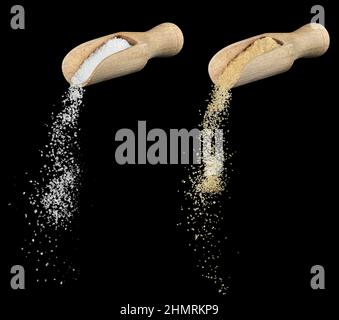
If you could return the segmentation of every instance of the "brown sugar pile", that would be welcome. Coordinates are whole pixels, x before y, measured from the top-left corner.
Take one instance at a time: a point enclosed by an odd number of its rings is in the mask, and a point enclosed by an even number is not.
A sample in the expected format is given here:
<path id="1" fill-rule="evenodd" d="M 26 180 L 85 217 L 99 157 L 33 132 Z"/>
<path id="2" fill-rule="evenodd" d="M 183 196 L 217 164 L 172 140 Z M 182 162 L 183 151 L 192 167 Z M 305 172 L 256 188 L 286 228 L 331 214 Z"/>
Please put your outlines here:
<path id="1" fill-rule="evenodd" d="M 280 45 L 273 39 L 269 37 L 264 37 L 255 41 L 247 48 L 235 57 L 227 66 L 218 80 L 218 84 L 214 85 L 208 105 L 202 123 L 203 130 L 209 130 L 213 132 L 219 128 L 220 128 L 221 122 L 228 118 L 228 109 L 231 98 L 230 88 L 239 80 L 241 73 L 245 66 L 254 58 L 262 54 L 272 50 Z M 224 185 L 222 177 L 224 156 L 219 156 L 219 157 L 211 155 L 202 159 L 204 167 L 200 182 L 196 186 L 198 192 L 215 193 L 219 193 L 224 190 Z M 202 139 L 206 136 L 203 132 Z"/>
<path id="2" fill-rule="evenodd" d="M 210 152 L 203 152 L 201 164 L 190 168 L 188 179 L 185 183 L 185 205 L 182 206 L 183 220 L 180 224 L 190 235 L 190 241 L 189 245 L 193 250 L 196 260 L 196 266 L 201 271 L 201 276 L 214 285 L 219 293 L 225 295 L 228 290 L 229 277 L 222 266 L 223 256 L 223 243 L 227 238 L 221 232 L 224 213 L 221 199 L 227 186 L 229 162 L 232 155 L 228 147 L 228 138 L 224 137 L 220 128 L 224 127 L 229 118 L 229 109 L 231 98 L 230 88 L 238 81 L 241 73 L 248 62 L 255 57 L 280 46 L 273 38 L 265 37 L 254 42 L 230 62 L 219 79 L 218 84 L 214 85 L 210 95 L 210 99 L 201 124 L 202 130 L 201 138 L 203 145 L 208 142 Z M 222 135 L 216 136 L 220 131 Z"/>

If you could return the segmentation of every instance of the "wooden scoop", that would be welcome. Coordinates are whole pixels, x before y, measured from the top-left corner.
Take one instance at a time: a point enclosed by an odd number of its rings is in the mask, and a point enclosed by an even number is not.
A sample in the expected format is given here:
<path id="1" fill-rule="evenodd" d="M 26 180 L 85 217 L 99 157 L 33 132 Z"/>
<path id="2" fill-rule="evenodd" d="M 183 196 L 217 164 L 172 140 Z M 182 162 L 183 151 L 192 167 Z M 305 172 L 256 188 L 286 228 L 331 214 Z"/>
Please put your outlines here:
<path id="1" fill-rule="evenodd" d="M 303 57 L 315 57 L 320 56 L 326 52 L 329 46 L 330 41 L 328 32 L 321 24 L 313 23 L 305 25 L 293 32 L 289 33 L 267 33 L 252 37 L 245 40 L 234 43 L 224 48 L 214 55 L 209 64 L 208 70 L 211 80 L 218 85 L 218 79 L 228 66 L 229 62 L 258 39 L 265 37 L 270 37 L 277 41 L 281 45 L 273 50 L 253 58 L 243 69 L 238 80 L 233 87 L 239 86 L 284 72 L 290 69 L 296 59 Z"/>
<path id="2" fill-rule="evenodd" d="M 129 74 L 143 69 L 149 59 L 155 57 L 167 57 L 175 55 L 183 48 L 183 35 L 179 27 L 172 23 L 163 23 L 146 32 L 119 32 L 92 40 L 84 43 L 71 50 L 65 57 L 62 63 L 62 71 L 66 80 L 70 83 L 73 76 L 85 60 L 97 49 L 110 39 L 117 37 L 124 39 L 130 43 L 130 48 L 115 53 L 105 59 L 98 65 L 89 78 L 82 86 L 90 85 L 96 83 Z"/>

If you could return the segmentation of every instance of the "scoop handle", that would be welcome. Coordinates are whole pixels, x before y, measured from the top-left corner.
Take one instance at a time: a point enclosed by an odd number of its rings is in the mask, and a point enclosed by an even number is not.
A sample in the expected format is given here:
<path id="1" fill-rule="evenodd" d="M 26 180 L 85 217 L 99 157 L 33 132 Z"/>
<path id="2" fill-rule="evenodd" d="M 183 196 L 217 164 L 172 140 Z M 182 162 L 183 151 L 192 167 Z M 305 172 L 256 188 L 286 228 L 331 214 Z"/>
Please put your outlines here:
<path id="1" fill-rule="evenodd" d="M 172 23 L 163 23 L 143 33 L 142 37 L 144 42 L 147 43 L 150 58 L 155 57 L 168 57 L 176 55 L 182 49 L 184 40 L 182 32 L 179 27 Z"/>
<path id="2" fill-rule="evenodd" d="M 292 44 L 293 49 L 295 58 L 296 59 L 304 57 L 315 57 L 320 56 L 326 52 L 329 46 L 330 40 L 329 35 L 325 27 L 320 24 L 316 23 L 311 23 L 305 25 L 302 27 L 291 33 L 279 34 L 278 39 L 283 41 L 287 44 Z"/>

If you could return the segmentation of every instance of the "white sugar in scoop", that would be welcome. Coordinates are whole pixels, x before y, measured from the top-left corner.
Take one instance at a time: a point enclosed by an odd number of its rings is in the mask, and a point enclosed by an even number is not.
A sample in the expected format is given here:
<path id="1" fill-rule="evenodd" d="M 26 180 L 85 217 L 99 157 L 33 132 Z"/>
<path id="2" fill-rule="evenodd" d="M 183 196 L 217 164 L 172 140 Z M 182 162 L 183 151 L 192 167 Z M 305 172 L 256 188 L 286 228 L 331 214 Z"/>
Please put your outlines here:
<path id="1" fill-rule="evenodd" d="M 168 57 L 176 55 L 181 49 L 183 45 L 183 36 L 179 27 L 172 23 L 163 23 L 145 32 L 120 32 L 95 39 L 89 41 L 81 44 L 70 51 L 65 57 L 62 63 L 62 69 L 64 77 L 71 85 L 84 87 L 93 84 L 119 77 L 142 70 L 150 59 L 154 57 Z"/>
<path id="2" fill-rule="evenodd" d="M 127 40 L 120 38 L 116 37 L 109 40 L 97 49 L 82 63 L 80 67 L 71 79 L 71 84 L 73 85 L 80 86 L 88 81 L 90 77 L 94 71 L 101 62 L 108 57 L 113 54 L 131 47 Z"/>

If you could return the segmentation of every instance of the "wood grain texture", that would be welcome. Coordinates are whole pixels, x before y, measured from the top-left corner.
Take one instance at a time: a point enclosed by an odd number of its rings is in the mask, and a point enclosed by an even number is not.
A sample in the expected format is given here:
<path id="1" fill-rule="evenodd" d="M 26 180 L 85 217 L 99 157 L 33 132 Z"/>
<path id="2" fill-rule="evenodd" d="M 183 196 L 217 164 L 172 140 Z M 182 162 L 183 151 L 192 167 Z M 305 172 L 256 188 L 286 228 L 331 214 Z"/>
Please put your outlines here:
<path id="1" fill-rule="evenodd" d="M 230 45 L 224 48 L 214 55 L 209 64 L 208 69 L 209 74 L 212 81 L 217 84 L 220 76 L 225 70 L 230 61 L 232 60 L 255 41 L 264 37 L 270 37 L 276 40 L 281 46 L 271 51 L 256 57 L 247 64 L 242 71 L 239 79 L 234 86 L 235 87 L 275 75 L 286 71 L 290 69 L 296 59 L 304 57 L 306 58 L 319 56 L 325 53 L 329 46 L 330 41 L 328 32 L 323 25 L 312 23 L 304 26 L 291 33 L 266 33 L 243 40 Z"/>

